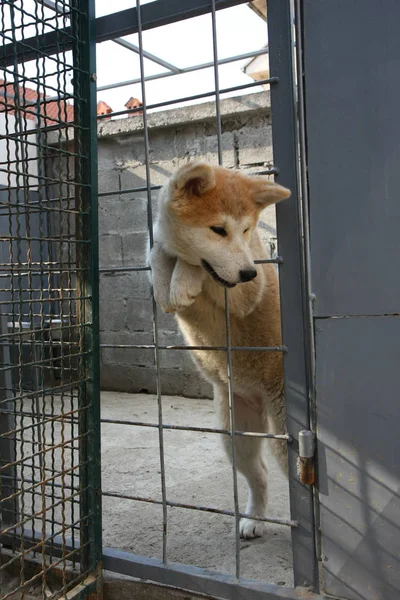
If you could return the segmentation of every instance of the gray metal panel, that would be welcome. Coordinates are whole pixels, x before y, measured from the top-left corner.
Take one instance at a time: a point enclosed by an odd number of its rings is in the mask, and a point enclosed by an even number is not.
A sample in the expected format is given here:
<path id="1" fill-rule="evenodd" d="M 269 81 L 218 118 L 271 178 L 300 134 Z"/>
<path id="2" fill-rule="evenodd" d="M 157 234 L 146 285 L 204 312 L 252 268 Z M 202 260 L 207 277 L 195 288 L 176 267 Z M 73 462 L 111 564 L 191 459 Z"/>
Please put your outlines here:
<path id="1" fill-rule="evenodd" d="M 293 567 L 295 585 L 309 587 L 316 590 L 318 586 L 318 568 L 316 559 L 313 502 L 312 488 L 299 482 L 297 470 L 298 448 L 298 434 L 301 429 L 310 429 L 309 408 L 309 382 L 307 378 L 310 356 L 306 356 L 304 313 L 304 294 L 305 288 L 297 169 L 298 163 L 293 68 L 293 52 L 291 0 L 267 0 L 270 68 L 271 76 L 279 76 L 279 83 L 271 85 L 271 104 L 274 164 L 279 170 L 278 182 L 292 190 L 291 198 L 276 206 L 279 253 L 284 258 L 280 270 L 280 282 L 283 342 L 289 348 L 284 358 L 285 384 L 285 396 L 288 433 L 293 437 L 294 443 L 289 445 L 289 472 L 291 517 L 299 522 L 299 527 L 292 529 Z"/>
<path id="2" fill-rule="evenodd" d="M 316 319 L 317 378 L 318 446 L 322 539 L 326 585 L 323 591 L 353 600 L 398 600 L 400 596 L 400 405 L 399 400 L 400 378 L 399 360 L 400 354 L 400 317 L 370 317 L 372 318 Z"/>
<path id="3" fill-rule="evenodd" d="M 399 312 L 400 296 L 400 278 L 394 275 L 393 269 L 400 257 L 400 120 L 399 116 L 400 80 L 400 0 L 304 0 L 304 46 L 309 182 L 311 213 L 311 239 L 313 290 L 316 294 L 315 316 L 358 314 L 389 314 Z"/>

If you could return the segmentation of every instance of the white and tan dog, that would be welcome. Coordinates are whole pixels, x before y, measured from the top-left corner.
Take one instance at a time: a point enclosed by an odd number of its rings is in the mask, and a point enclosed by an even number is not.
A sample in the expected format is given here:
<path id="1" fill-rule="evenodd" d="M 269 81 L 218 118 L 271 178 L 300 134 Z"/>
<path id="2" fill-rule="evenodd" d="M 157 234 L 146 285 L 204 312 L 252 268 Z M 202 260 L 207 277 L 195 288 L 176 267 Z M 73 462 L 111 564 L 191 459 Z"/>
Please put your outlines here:
<path id="1" fill-rule="evenodd" d="M 289 197 L 291 191 L 261 176 L 246 176 L 238 172 L 200 162 L 191 162 L 178 170 L 163 190 L 154 233 L 154 246 L 149 255 L 155 299 L 165 312 L 175 312 L 181 330 L 188 344 L 198 346 L 226 346 L 226 329 L 224 287 L 229 288 L 231 346 L 268 347 L 281 345 L 281 327 L 278 282 L 273 264 L 254 264 L 254 260 L 266 258 L 266 252 L 257 229 L 259 214 L 266 207 Z M 236 427 L 238 431 L 285 433 L 285 412 L 283 392 L 283 360 L 280 352 L 232 351 L 233 381 Z M 267 466 L 263 451 L 263 439 L 236 435 L 236 455 L 238 468 L 248 481 L 249 491 L 246 513 L 259 518 L 267 515 Z M 230 429 L 227 362 L 226 351 L 192 351 L 200 371 L 213 385 L 216 408 L 221 428 Z M 249 538 L 262 535 L 265 523 L 244 517 L 240 524 L 241 537 Z M 287 456 L 285 442 L 270 439 L 271 446 L 282 468 L 287 471 Z M 231 456 L 231 439 L 223 435 L 227 454 Z"/>

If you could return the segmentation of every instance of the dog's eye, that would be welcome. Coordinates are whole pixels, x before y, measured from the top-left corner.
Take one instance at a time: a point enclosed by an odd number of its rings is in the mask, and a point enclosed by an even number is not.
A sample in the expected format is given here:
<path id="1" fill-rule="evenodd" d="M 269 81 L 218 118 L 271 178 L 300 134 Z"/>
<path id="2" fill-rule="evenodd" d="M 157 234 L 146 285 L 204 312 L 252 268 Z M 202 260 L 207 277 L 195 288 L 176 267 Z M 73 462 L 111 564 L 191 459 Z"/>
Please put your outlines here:
<path id="1" fill-rule="evenodd" d="M 227 236 L 227 232 L 224 227 L 211 226 L 210 229 L 217 234 L 223 237 L 225 237 Z"/>
<path id="2" fill-rule="evenodd" d="M 247 228 L 243 231 L 244 234 L 248 232 L 249 231 L 249 227 Z"/>

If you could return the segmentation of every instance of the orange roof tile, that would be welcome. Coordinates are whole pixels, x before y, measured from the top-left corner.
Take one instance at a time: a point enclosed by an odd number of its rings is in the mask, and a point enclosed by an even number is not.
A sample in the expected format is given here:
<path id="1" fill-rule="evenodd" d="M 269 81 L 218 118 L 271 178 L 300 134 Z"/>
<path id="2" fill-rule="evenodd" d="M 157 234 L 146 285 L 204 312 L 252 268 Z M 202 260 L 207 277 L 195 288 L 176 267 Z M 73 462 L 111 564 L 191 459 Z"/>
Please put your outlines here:
<path id="1" fill-rule="evenodd" d="M 97 115 L 110 115 L 113 111 L 111 107 L 106 103 L 103 101 L 99 101 L 97 104 Z M 112 118 L 111 117 L 111 116 L 104 118 L 104 120 L 108 120 Z"/>
<path id="2" fill-rule="evenodd" d="M 143 103 L 138 99 L 137 98 L 131 97 L 125 105 L 126 109 L 133 109 L 143 107 Z M 139 110 L 136 112 L 131 114 L 130 116 L 134 116 L 143 114 L 143 110 Z"/>
<path id="3" fill-rule="evenodd" d="M 47 126 L 55 125 L 59 123 L 72 122 L 74 119 L 74 107 L 69 103 L 61 100 L 59 101 L 52 101 L 40 104 L 40 113 L 44 118 L 44 125 Z M 28 87 L 18 86 L 19 98 L 21 105 L 21 112 L 24 119 L 37 121 L 37 105 L 25 105 L 26 101 L 30 102 L 38 100 L 38 95 L 36 91 Z M 0 113 L 7 111 L 8 114 L 15 114 L 14 110 L 10 110 L 10 106 L 15 106 L 15 91 L 13 82 L 5 85 L 5 81 L 0 79 Z M 39 93 L 39 97 L 42 101 L 45 95 Z"/>

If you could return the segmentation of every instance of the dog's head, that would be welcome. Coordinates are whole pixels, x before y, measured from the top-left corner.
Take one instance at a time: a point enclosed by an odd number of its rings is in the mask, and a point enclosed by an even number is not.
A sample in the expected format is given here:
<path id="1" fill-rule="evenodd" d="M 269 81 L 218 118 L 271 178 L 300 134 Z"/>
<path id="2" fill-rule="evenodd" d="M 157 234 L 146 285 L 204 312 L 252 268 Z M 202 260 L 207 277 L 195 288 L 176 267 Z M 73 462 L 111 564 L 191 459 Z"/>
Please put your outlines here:
<path id="1" fill-rule="evenodd" d="M 257 274 L 252 257 L 250 245 L 253 232 L 257 225 L 260 212 L 265 208 L 290 196 L 290 191 L 262 176 L 246 176 L 238 172 L 196 161 L 190 163 L 179 169 L 170 182 L 166 199 L 166 205 L 170 228 L 169 242 L 174 246 L 173 250 L 184 260 L 191 264 L 200 265 L 219 283 L 231 288 L 238 283 L 251 281 Z"/>

